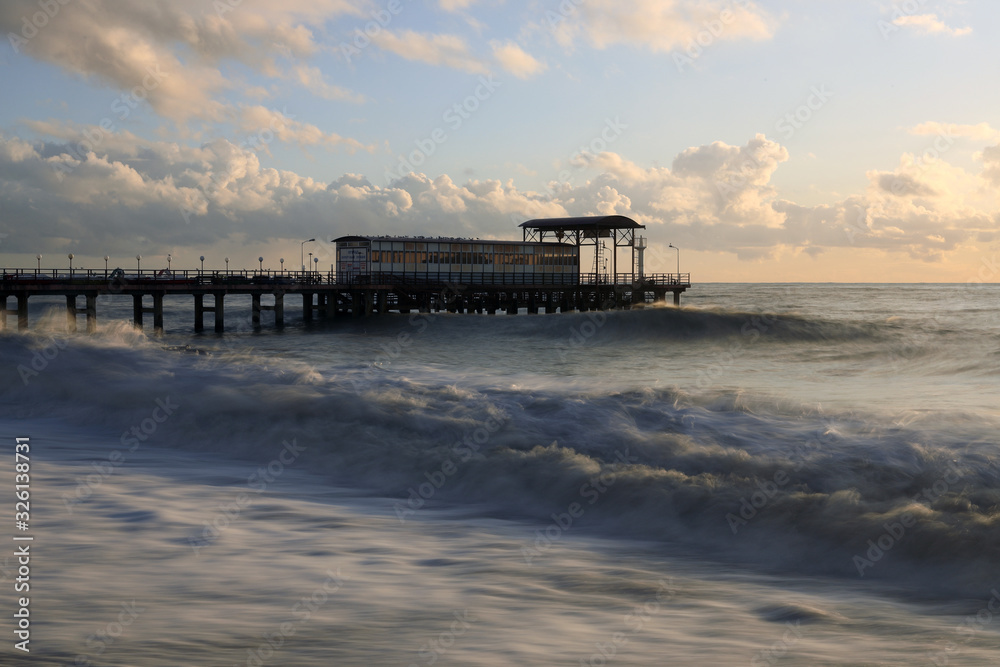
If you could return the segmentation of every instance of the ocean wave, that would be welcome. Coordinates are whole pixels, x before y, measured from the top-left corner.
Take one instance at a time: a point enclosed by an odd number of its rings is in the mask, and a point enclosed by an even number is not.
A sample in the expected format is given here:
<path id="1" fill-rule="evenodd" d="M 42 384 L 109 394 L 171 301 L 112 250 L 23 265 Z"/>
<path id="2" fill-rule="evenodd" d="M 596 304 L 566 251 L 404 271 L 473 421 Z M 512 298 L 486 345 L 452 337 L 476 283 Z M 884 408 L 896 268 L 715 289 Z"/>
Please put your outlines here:
<path id="1" fill-rule="evenodd" d="M 301 464 L 331 481 L 390 496 L 401 522 L 435 507 L 469 505 L 496 516 L 533 522 L 538 528 L 524 539 L 525 560 L 541 557 L 569 529 L 641 540 L 724 562 L 869 580 L 917 579 L 952 593 L 987 582 L 1000 555 L 1000 453 L 995 436 L 998 424 L 983 415 L 907 412 L 895 414 L 831 413 L 746 392 L 719 391 L 690 394 L 677 389 L 616 390 L 542 387 L 473 387 L 446 377 L 416 380 L 392 373 L 372 382 L 361 367 L 321 370 L 307 363 L 238 349 L 197 354 L 120 327 L 94 337 L 59 338 L 43 333 L 0 337 L 1 402 L 7 415 L 25 420 L 56 419 L 106 433 L 109 452 L 139 445 L 183 450 L 195 461 L 201 453 L 267 463 L 291 440 L 307 450 Z M 698 313 L 693 320 L 736 323 L 742 316 Z"/>
<path id="2" fill-rule="evenodd" d="M 738 338 L 787 343 L 802 342 L 883 340 L 902 329 L 901 325 L 889 322 L 847 322 L 812 318 L 802 315 L 762 311 L 756 312 L 707 308 L 677 308 L 666 306 L 620 311 L 604 311 L 550 315 L 451 315 L 447 314 L 391 315 L 360 321 L 356 320 L 333 322 L 326 331 L 373 334 L 397 330 L 401 322 L 421 317 L 434 325 L 436 337 L 443 340 L 453 337 L 473 337 L 516 341 L 529 337 L 558 341 L 575 340 L 598 345 L 611 345 L 649 341 L 707 341 Z"/>

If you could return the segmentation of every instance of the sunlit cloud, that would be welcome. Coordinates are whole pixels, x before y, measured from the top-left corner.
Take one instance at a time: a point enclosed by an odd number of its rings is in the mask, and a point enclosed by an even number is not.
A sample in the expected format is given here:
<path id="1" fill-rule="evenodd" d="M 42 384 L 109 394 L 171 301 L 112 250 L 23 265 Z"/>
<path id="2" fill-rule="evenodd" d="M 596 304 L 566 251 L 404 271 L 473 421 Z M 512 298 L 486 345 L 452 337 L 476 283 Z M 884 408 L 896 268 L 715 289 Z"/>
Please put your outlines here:
<path id="1" fill-rule="evenodd" d="M 944 35 L 954 37 L 959 37 L 968 35 L 972 33 L 972 27 L 954 28 L 949 26 L 940 19 L 935 13 L 901 16 L 893 20 L 893 24 L 899 27 L 908 27 L 913 29 L 920 34 L 935 35 Z"/>
<path id="2" fill-rule="evenodd" d="M 546 66 L 513 42 L 500 42 L 496 41 L 491 43 L 494 57 L 503 69 L 518 78 L 527 79 L 545 70 Z"/>
<path id="3" fill-rule="evenodd" d="M 372 41 L 381 48 L 405 59 L 437 66 L 445 66 L 471 73 L 485 74 L 489 69 L 484 62 L 472 54 L 469 46 L 465 40 L 457 35 L 439 34 L 426 34 L 408 30 L 397 33 L 389 30 L 383 30 L 373 37 Z"/>

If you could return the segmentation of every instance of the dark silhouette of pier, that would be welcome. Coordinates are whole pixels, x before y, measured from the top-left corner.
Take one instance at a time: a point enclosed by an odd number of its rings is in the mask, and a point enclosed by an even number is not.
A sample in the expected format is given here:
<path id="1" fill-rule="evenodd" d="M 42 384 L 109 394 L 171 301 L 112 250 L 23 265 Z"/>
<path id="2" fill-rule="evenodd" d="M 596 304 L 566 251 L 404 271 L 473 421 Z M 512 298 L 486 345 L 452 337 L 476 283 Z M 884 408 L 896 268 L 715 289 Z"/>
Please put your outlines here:
<path id="1" fill-rule="evenodd" d="M 484 284 L 482 274 L 373 274 L 348 280 L 331 273 L 252 270 L 216 271 L 192 270 L 137 270 L 132 272 L 84 269 L 4 269 L 0 290 L 0 326 L 6 327 L 9 315 L 15 312 L 19 331 L 28 328 L 28 299 L 34 296 L 65 296 L 68 331 L 77 331 L 78 316 L 85 315 L 87 332 L 94 332 L 97 322 L 97 296 L 127 295 L 133 298 L 133 323 L 141 329 L 151 315 L 153 330 L 163 331 L 163 301 L 166 296 L 192 296 L 194 329 L 197 333 L 205 329 L 205 315 L 211 313 L 215 332 L 224 332 L 227 295 L 251 295 L 252 324 L 259 328 L 263 312 L 272 312 L 274 325 L 281 328 L 285 321 L 285 298 L 293 295 L 302 299 L 304 320 L 363 317 L 392 312 L 516 313 L 523 308 L 529 313 L 545 313 L 633 308 L 665 299 L 672 293 L 675 306 L 680 304 L 680 294 L 690 287 L 690 273 L 654 274 L 639 278 L 632 274 L 581 274 L 569 285 L 561 275 L 558 282 L 547 283 L 544 277 L 514 274 L 495 274 Z M 16 300 L 15 308 L 8 308 L 10 298 Z"/>

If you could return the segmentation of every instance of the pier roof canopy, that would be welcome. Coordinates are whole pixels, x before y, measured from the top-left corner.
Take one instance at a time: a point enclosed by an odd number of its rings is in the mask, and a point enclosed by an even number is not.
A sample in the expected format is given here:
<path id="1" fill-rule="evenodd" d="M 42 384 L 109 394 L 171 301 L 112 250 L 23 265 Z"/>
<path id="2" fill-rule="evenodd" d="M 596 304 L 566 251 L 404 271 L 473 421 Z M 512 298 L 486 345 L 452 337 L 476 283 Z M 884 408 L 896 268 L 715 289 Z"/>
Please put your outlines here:
<path id="1" fill-rule="evenodd" d="M 644 229 L 644 226 L 625 216 L 619 215 L 609 215 L 605 216 L 592 216 L 538 219 L 530 220 L 519 225 L 522 229 L 529 229 L 549 231 L 574 231 L 624 229 Z"/>
<path id="2" fill-rule="evenodd" d="M 569 242 L 579 246 L 584 245 L 596 245 L 603 238 L 611 238 L 616 247 L 633 246 L 636 229 L 644 229 L 644 226 L 627 217 L 619 215 L 553 218 L 530 220 L 520 224 L 524 241 L 545 242 L 549 237 L 561 242 Z"/>

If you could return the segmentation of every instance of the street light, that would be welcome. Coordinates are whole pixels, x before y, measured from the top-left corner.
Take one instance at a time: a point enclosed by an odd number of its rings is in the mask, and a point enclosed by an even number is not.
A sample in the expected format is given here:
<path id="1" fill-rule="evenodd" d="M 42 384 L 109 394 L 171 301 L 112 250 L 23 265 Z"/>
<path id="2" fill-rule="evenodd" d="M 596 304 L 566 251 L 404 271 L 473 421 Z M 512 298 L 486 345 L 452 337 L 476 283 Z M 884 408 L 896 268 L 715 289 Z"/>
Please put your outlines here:
<path id="1" fill-rule="evenodd" d="M 677 251 L 677 267 L 678 281 L 680 276 L 679 259 L 679 247 L 675 246 L 671 244 L 668 244 L 668 247 L 673 248 Z"/>
<path id="2" fill-rule="evenodd" d="M 40 260 L 42 259 L 42 255 L 40 254 L 36 254 L 37 266 L 37 272 L 40 272 Z"/>
<path id="3" fill-rule="evenodd" d="M 204 270 L 204 266 L 205 256 L 203 255 L 200 256 L 201 266 L 201 271 L 203 274 Z"/>
<path id="4" fill-rule="evenodd" d="M 229 270 L 229 261 L 230 261 L 228 257 L 225 257 L 226 271 L 228 276 Z"/>
<path id="5" fill-rule="evenodd" d="M 137 272 L 140 278 L 141 276 L 141 255 L 137 253 L 136 257 L 137 263 Z"/>
<path id="6" fill-rule="evenodd" d="M 281 272 L 283 275 L 283 268 L 284 258 L 279 258 L 279 260 L 281 267 Z"/>
<path id="7" fill-rule="evenodd" d="M 259 267 L 261 272 L 263 271 L 262 267 L 263 257 L 261 256 L 260 255 L 258 259 L 259 263 Z"/>
<path id="8" fill-rule="evenodd" d="M 306 268 L 304 264 L 303 253 L 304 243 L 309 242 L 313 242 L 317 239 L 312 238 L 305 241 L 301 242 L 300 247 L 300 260 L 301 270 L 304 272 Z"/>
<path id="9" fill-rule="evenodd" d="M 171 262 L 172 258 L 171 254 L 168 253 L 167 257 L 168 265 L 168 273 L 170 272 L 171 266 Z"/>
<path id="10" fill-rule="evenodd" d="M 72 280 L 73 272 L 72 261 L 74 257 L 74 253 L 69 253 L 68 255 L 69 263 L 70 277 Z"/>
<path id="11" fill-rule="evenodd" d="M 105 272 L 105 278 L 107 278 L 108 272 L 108 262 L 110 258 L 109 255 L 104 255 L 104 260 L 106 265 Z"/>
<path id="12" fill-rule="evenodd" d="M 314 262 L 313 267 L 314 267 L 314 271 L 318 273 L 318 263 L 319 259 L 320 258 L 316 257 L 311 260 Z M 309 254 L 312 255 L 312 253 Z"/>
<path id="13" fill-rule="evenodd" d="M 310 259 L 310 263 L 308 266 L 310 267 L 310 271 L 312 271 L 313 265 L 312 258 L 313 260 L 313 254 L 311 251 L 309 254 Z"/>

